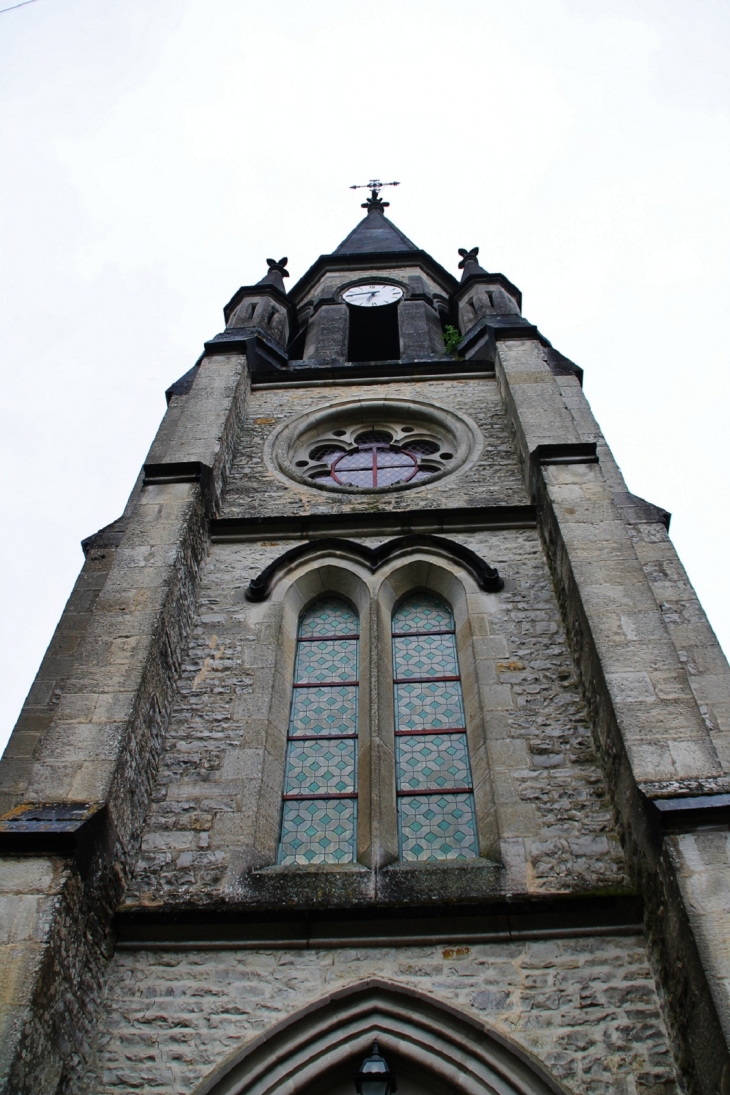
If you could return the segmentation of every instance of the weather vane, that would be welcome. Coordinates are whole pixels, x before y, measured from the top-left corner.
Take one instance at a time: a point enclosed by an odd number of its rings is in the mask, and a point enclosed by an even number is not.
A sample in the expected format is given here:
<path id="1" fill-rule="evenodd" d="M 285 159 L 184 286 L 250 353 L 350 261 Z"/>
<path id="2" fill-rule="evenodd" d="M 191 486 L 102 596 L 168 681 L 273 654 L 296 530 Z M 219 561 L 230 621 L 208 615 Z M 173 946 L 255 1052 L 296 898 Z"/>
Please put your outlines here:
<path id="1" fill-rule="evenodd" d="M 397 181 L 384 183 L 377 179 L 372 179 L 366 184 L 359 184 L 349 187 L 352 189 L 366 188 L 371 190 L 371 197 L 364 203 L 362 203 L 362 207 L 369 210 L 374 209 L 381 211 L 391 203 L 382 201 L 379 196 L 379 190 L 387 186 L 397 186 L 401 184 Z"/>

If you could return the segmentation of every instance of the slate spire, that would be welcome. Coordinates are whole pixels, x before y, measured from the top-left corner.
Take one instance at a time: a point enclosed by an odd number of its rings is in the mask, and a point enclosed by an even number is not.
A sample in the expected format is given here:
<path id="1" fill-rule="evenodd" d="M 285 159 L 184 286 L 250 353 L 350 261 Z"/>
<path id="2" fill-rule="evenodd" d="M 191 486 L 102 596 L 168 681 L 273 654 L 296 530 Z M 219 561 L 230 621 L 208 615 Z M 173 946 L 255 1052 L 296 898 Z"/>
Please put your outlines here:
<path id="1" fill-rule="evenodd" d="M 405 251 L 418 251 L 417 246 L 411 241 L 388 219 L 384 215 L 379 205 L 368 205 L 368 214 L 343 241 L 333 253 L 342 254 Z"/>
<path id="2" fill-rule="evenodd" d="M 372 188 L 371 195 L 361 206 L 367 210 L 367 215 L 343 241 L 333 253 L 338 254 L 362 254 L 382 252 L 413 251 L 419 250 L 384 214 L 384 209 L 391 204 L 380 199 L 377 188 Z"/>

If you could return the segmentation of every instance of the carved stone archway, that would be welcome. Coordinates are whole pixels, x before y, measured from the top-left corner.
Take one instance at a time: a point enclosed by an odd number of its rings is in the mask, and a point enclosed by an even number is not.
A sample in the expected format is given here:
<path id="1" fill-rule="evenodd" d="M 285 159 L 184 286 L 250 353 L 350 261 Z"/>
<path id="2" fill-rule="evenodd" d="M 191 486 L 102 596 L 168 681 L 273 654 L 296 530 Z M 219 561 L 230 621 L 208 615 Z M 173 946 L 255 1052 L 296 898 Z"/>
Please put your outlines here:
<path id="1" fill-rule="evenodd" d="M 229 1057 L 195 1089 L 195 1095 L 293 1095 L 321 1085 L 324 1078 L 349 1062 L 365 1056 L 376 1037 L 385 1056 L 391 1053 L 412 1064 L 436 1089 L 449 1089 L 469 1095 L 567 1095 L 562 1087 L 528 1053 L 476 1019 L 419 992 L 377 979 L 371 979 L 332 993 L 291 1016 Z"/>

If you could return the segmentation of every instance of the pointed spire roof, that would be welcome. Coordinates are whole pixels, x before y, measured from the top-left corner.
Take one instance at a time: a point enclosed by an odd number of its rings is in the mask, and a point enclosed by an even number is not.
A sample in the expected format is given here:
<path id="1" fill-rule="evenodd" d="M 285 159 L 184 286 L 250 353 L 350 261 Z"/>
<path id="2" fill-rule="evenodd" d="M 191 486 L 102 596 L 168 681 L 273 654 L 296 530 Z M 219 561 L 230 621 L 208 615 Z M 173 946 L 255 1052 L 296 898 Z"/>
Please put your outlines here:
<path id="1" fill-rule="evenodd" d="M 389 204 L 379 197 L 378 190 L 384 186 L 395 186 L 399 183 L 381 183 L 377 180 L 372 180 L 366 187 L 371 190 L 371 195 L 362 206 L 367 211 L 366 215 L 332 253 L 320 256 L 290 291 L 289 299 L 301 303 L 326 270 L 341 271 L 350 268 L 386 269 L 390 266 L 401 263 L 428 271 L 443 288 L 446 293 L 452 292 L 458 284 L 452 274 L 446 270 L 402 233 L 399 228 L 386 218 L 384 211 Z M 402 261 L 395 258 L 399 253 L 403 255 Z"/>
<path id="2" fill-rule="evenodd" d="M 342 242 L 332 254 L 338 255 L 349 254 L 366 254 L 382 252 L 417 251 L 417 246 L 411 241 L 389 220 L 385 217 L 381 209 L 376 206 L 368 206 L 368 211 L 365 217 Z"/>

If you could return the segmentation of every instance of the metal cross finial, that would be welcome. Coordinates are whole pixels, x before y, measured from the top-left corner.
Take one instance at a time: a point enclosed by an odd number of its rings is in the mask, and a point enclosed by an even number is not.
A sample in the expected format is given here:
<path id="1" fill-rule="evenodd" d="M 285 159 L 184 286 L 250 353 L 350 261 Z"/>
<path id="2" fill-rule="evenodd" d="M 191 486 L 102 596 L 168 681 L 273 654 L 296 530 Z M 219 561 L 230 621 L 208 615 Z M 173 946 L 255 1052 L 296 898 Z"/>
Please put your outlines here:
<path id="1" fill-rule="evenodd" d="M 367 188 L 371 190 L 371 197 L 364 203 L 362 203 L 362 207 L 369 210 L 374 209 L 381 211 L 391 203 L 382 201 L 379 196 L 379 190 L 386 186 L 397 186 L 401 184 L 397 181 L 384 183 L 377 179 L 371 179 L 368 184 L 357 184 L 350 187 L 352 189 Z"/>

